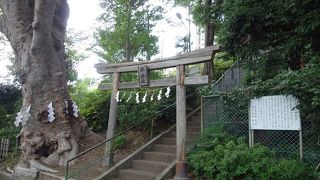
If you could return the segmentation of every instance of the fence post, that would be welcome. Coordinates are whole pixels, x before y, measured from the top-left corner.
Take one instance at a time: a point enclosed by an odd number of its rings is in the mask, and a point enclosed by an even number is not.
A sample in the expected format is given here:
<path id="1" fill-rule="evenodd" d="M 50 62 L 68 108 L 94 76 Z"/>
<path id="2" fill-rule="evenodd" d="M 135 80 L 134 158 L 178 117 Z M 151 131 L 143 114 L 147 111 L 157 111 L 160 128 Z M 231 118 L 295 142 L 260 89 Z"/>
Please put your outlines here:
<path id="1" fill-rule="evenodd" d="M 300 156 L 300 160 L 303 161 L 303 140 L 302 131 L 300 128 L 299 133 L 299 146 Z"/>
<path id="2" fill-rule="evenodd" d="M 238 79 L 238 85 L 239 87 L 241 83 L 240 78 L 241 78 L 240 75 L 240 60 L 238 60 L 237 63 Z"/>
<path id="3" fill-rule="evenodd" d="M 154 138 L 153 137 L 154 131 L 153 133 L 154 120 L 153 118 L 151 121 L 151 126 L 150 139 Z"/>
<path id="4" fill-rule="evenodd" d="M 224 89 L 224 73 L 221 78 L 221 91 L 224 92 L 225 92 Z"/>
<path id="5" fill-rule="evenodd" d="M 0 145 L 0 158 L 4 157 L 3 156 L 3 143 L 4 139 L 2 137 Z"/>
<path id="6" fill-rule="evenodd" d="M 201 98 L 201 107 L 200 105 L 201 109 L 201 117 L 200 115 L 201 119 L 201 132 L 203 132 L 203 96 L 199 97 Z"/>
<path id="7" fill-rule="evenodd" d="M 10 142 L 9 138 L 6 138 L 6 142 L 5 151 L 5 158 L 8 154 Z"/>

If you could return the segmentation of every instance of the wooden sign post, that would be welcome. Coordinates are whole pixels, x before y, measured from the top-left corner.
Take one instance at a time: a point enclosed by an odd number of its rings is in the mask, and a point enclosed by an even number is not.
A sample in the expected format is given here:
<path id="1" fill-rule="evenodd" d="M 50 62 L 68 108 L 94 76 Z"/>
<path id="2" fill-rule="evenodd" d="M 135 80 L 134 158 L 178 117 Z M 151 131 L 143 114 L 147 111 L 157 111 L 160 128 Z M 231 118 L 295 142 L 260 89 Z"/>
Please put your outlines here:
<path id="1" fill-rule="evenodd" d="M 176 129 L 177 136 L 176 141 L 176 172 L 175 179 L 188 179 L 187 174 L 186 151 L 186 94 L 185 85 L 194 85 L 207 84 L 209 80 L 207 75 L 187 77 L 185 75 L 185 65 L 204 63 L 212 60 L 216 52 L 220 51 L 220 47 L 212 46 L 176 56 L 160 60 L 124 63 L 112 64 L 98 64 L 95 66 L 99 74 L 104 74 L 113 73 L 113 84 L 99 84 L 99 90 L 112 90 L 112 96 L 110 104 L 110 109 L 107 134 L 107 139 L 114 138 L 114 131 L 116 127 L 117 108 L 116 95 L 119 89 L 125 89 L 145 87 L 164 87 L 176 85 Z M 149 71 L 159 69 L 171 68 L 176 66 L 177 72 L 176 78 L 155 80 L 149 80 L 148 75 Z M 139 82 L 132 82 L 120 83 L 120 73 L 125 73 L 127 72 L 137 72 L 139 76 Z M 105 165 L 112 165 L 112 141 L 106 144 L 106 156 Z"/>

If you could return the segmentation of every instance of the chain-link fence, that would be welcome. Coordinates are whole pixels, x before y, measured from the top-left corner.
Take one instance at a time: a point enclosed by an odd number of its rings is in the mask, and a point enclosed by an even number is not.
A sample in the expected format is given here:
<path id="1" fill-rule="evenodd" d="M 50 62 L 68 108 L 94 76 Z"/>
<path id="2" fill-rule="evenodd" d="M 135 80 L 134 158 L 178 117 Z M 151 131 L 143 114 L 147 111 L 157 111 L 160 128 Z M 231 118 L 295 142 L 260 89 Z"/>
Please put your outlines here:
<path id="1" fill-rule="evenodd" d="M 225 132 L 235 137 L 244 137 L 248 142 L 249 132 L 249 120 L 248 115 L 249 101 L 244 101 L 240 102 L 231 100 L 217 95 L 218 96 L 202 97 L 202 122 L 204 128 L 215 126 L 224 127 Z M 299 131 L 279 130 L 254 130 L 254 144 L 258 143 L 266 146 L 274 150 L 280 157 L 295 158 L 299 158 L 300 156 Z M 301 119 L 302 123 L 302 134 L 303 160 L 312 165 L 317 165 L 320 161 L 320 147 L 318 143 L 318 139 L 313 128 L 312 122 L 315 121 L 311 118 Z"/>
<path id="2" fill-rule="evenodd" d="M 213 90 L 218 93 L 214 96 L 203 96 L 201 101 L 202 103 L 202 124 L 203 128 L 214 126 L 219 126 L 224 128 L 225 132 L 236 137 L 242 137 L 249 141 L 249 99 L 243 98 L 229 98 L 223 94 L 218 94 L 220 92 L 229 92 L 235 88 L 241 86 L 244 79 L 245 73 L 240 61 L 238 61 L 228 70 L 221 77 L 213 86 Z M 296 158 L 300 158 L 300 152 L 299 131 L 261 130 L 254 130 L 254 144 L 259 143 L 273 149 L 280 157 Z M 302 130 L 302 150 L 303 160 L 312 165 L 317 165 L 320 161 L 320 145 L 319 138 L 315 132 L 314 123 L 316 121 L 313 116 L 301 118 Z M 280 95 L 275 92 L 265 95 Z"/>
<path id="3" fill-rule="evenodd" d="M 238 108 L 239 104 L 235 102 L 224 103 L 224 100 L 218 96 L 209 96 L 207 97 L 202 97 L 202 120 L 203 126 L 204 128 L 214 126 L 223 126 L 227 133 L 228 133 L 237 137 L 248 137 L 248 112 L 242 111 Z"/>

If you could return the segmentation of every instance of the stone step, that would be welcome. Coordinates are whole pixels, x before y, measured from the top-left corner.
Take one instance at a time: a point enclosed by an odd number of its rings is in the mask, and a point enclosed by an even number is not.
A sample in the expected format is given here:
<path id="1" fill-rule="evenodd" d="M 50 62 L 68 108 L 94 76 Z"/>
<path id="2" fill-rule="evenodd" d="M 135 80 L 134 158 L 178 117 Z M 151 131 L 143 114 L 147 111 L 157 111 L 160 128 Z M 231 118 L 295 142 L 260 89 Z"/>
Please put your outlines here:
<path id="1" fill-rule="evenodd" d="M 176 144 L 176 138 L 166 137 L 164 138 L 163 138 L 162 142 L 163 144 L 174 145 Z"/>
<path id="2" fill-rule="evenodd" d="M 161 172 L 167 167 L 169 163 L 165 163 L 165 162 L 150 160 L 141 159 L 137 160 L 133 160 L 132 163 L 132 168 L 135 169 L 144 170 L 154 172 L 160 173 Z"/>
<path id="3" fill-rule="evenodd" d="M 174 145 L 160 144 L 156 144 L 153 146 L 153 150 L 160 152 L 172 153 L 176 153 L 176 146 Z"/>
<path id="4" fill-rule="evenodd" d="M 190 126 L 200 126 L 201 128 L 201 122 L 199 121 L 193 121 L 189 120 L 191 121 L 186 121 L 187 127 Z"/>
<path id="5" fill-rule="evenodd" d="M 150 180 L 155 179 L 158 175 L 158 173 L 142 170 L 134 169 L 130 168 L 128 169 L 123 169 L 119 170 L 119 178 L 123 180 Z"/>
<path id="6" fill-rule="evenodd" d="M 153 160 L 165 162 L 172 162 L 175 158 L 176 157 L 175 153 L 169 153 L 154 151 L 147 151 L 149 152 L 144 152 L 143 155 L 143 159 L 149 160 Z"/>
<path id="7" fill-rule="evenodd" d="M 187 126 L 187 131 L 193 132 L 196 131 L 201 131 L 201 126 Z"/>
<path id="8" fill-rule="evenodd" d="M 200 134 L 200 132 L 188 132 L 187 130 L 187 140 L 192 140 L 199 136 Z M 170 133 L 170 137 L 174 138 L 173 137 L 175 138 L 176 136 L 176 132 L 174 131 Z"/>
<path id="9" fill-rule="evenodd" d="M 199 121 L 200 123 L 201 119 L 201 116 L 194 115 L 192 116 L 191 117 L 191 121 Z"/>
<path id="10" fill-rule="evenodd" d="M 176 145 L 176 138 L 164 138 L 162 143 L 165 144 L 172 145 Z M 187 142 L 187 146 L 191 145 L 196 141 L 194 139 L 190 140 L 192 139 L 187 139 L 186 144 Z"/>
<path id="11" fill-rule="evenodd" d="M 187 126 L 186 128 L 187 132 L 200 132 L 201 130 L 201 126 Z M 177 130 L 175 129 L 173 130 L 171 131 L 174 132 Z"/>

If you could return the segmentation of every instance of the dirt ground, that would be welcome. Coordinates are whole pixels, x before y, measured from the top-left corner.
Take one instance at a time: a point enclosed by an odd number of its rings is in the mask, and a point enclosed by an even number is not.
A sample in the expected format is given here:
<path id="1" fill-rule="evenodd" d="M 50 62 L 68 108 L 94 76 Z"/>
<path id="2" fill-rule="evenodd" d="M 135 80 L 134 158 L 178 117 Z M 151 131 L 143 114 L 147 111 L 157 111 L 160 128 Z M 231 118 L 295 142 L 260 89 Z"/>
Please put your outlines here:
<path id="1" fill-rule="evenodd" d="M 107 170 L 108 168 L 102 166 L 103 159 L 105 150 L 105 143 L 100 146 L 77 159 L 71 164 L 70 164 L 68 176 L 75 179 L 80 180 L 88 180 L 97 177 Z M 150 131 L 142 131 L 138 128 L 132 130 L 125 133 L 126 139 L 126 143 L 119 149 L 115 150 L 114 155 L 114 162 L 116 163 L 120 161 L 139 148 L 150 140 Z M 7 167 L 14 170 L 14 166 L 19 162 L 20 155 L 20 151 L 18 150 L 9 155 L 4 161 L 0 162 L 0 171 L 6 171 Z M 106 133 L 97 133 L 104 138 L 99 140 L 89 141 L 80 141 L 80 153 L 90 148 L 106 139 Z M 154 125 L 154 137 L 159 133 L 164 130 L 170 127 L 172 125 L 165 121 L 157 121 Z M 65 177 L 65 167 L 49 167 L 58 171 L 58 173 L 54 173 L 54 175 Z"/>
<path id="2" fill-rule="evenodd" d="M 91 151 L 87 154 L 79 158 L 74 164 L 70 166 L 69 171 L 69 177 L 74 178 L 78 180 L 83 180 L 92 179 L 100 175 L 109 168 L 102 166 L 104 156 L 105 148 L 105 143 L 99 147 Z M 140 136 L 129 142 L 126 142 L 124 146 L 114 152 L 114 162 L 116 163 L 123 159 L 147 142 L 149 141 L 149 133 L 147 132 L 143 133 L 136 131 L 137 132 L 131 131 L 129 137 L 133 137 L 137 135 L 142 134 Z M 80 151 L 82 152 L 87 149 L 99 143 L 99 141 L 91 142 L 80 142 L 81 147 Z M 64 176 L 64 168 L 60 168 L 57 175 Z"/>
<path id="3" fill-rule="evenodd" d="M 109 168 L 103 167 L 102 164 L 103 159 L 105 150 L 105 143 L 100 146 L 84 155 L 79 158 L 72 163 L 69 168 L 69 177 L 74 178 L 78 180 L 85 180 L 92 179 L 100 175 Z M 127 133 L 129 137 L 133 137 L 138 136 L 138 137 L 131 141 L 125 143 L 123 147 L 119 149 L 114 151 L 114 162 L 116 163 L 123 159 L 140 147 L 144 144 L 149 141 L 150 137 L 149 131 L 142 133 L 138 131 L 132 131 Z M 0 167 L 1 171 L 6 171 L 7 167 L 14 170 L 14 166 L 19 162 L 20 155 L 20 151 L 16 151 L 15 153 L 11 153 L 6 159 L 0 162 Z M 80 141 L 80 153 L 86 150 L 103 141 L 104 140 L 98 140 L 94 141 Z M 65 167 L 49 167 L 60 172 L 52 174 L 63 177 L 65 176 Z M 100 132 L 100 134 L 105 140 L 106 135 Z"/>

